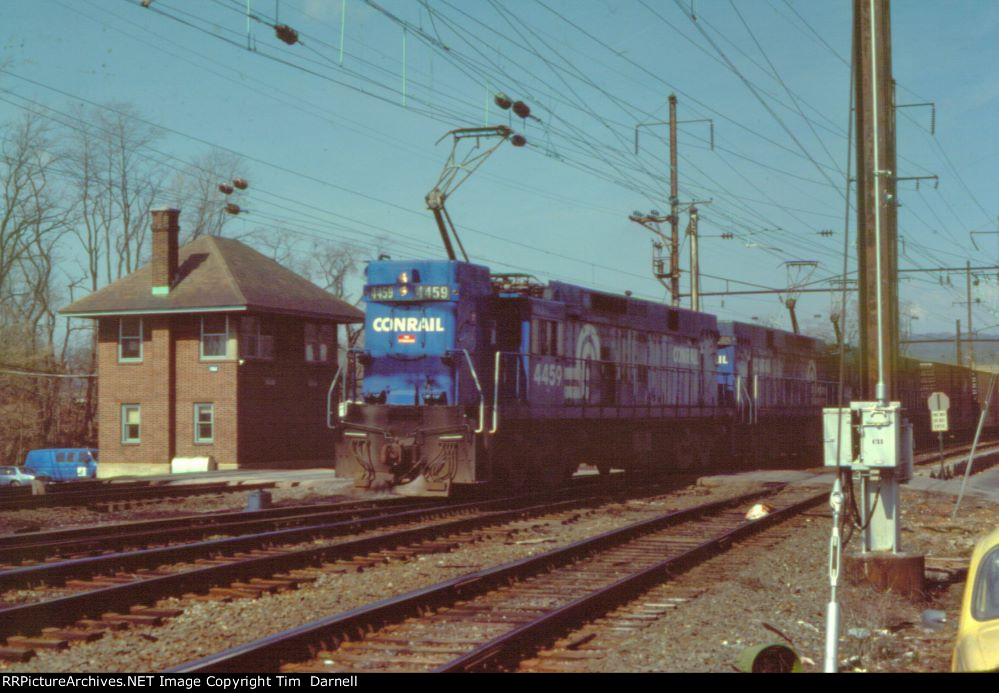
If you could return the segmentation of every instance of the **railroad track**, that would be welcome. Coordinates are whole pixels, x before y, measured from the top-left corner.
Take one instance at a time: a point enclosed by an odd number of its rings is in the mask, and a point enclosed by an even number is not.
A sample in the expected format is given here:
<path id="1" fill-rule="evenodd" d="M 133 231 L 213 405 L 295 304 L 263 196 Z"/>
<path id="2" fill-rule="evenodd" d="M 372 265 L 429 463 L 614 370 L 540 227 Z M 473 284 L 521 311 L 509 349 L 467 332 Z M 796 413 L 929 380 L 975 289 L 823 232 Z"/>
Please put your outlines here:
<path id="1" fill-rule="evenodd" d="M 967 461 L 966 457 L 971 449 L 971 444 L 961 444 L 945 448 L 943 452 L 944 462 L 940 464 L 940 451 L 928 451 L 914 455 L 914 466 L 930 468 L 937 466 L 942 468 L 932 470 L 930 475 L 934 478 L 950 478 L 963 474 Z M 995 466 L 999 461 L 999 441 L 984 441 L 979 443 L 973 463 L 972 474 L 977 473 Z M 963 457 L 955 460 L 959 456 Z"/>
<path id="2" fill-rule="evenodd" d="M 81 506 L 95 506 L 109 509 L 115 506 L 141 502 L 209 494 L 224 494 L 273 488 L 277 482 L 269 482 L 242 484 L 232 484 L 225 482 L 216 482 L 193 484 L 160 484 L 152 485 L 148 482 L 67 482 L 63 484 L 45 484 L 45 493 L 33 495 L 31 487 L 20 487 L 0 493 L 0 512 L 34 508 Z"/>
<path id="3" fill-rule="evenodd" d="M 138 547 L 148 548 L 201 540 L 211 536 L 237 536 L 284 528 L 368 517 L 380 514 L 441 504 L 425 499 L 390 498 L 373 501 L 356 501 L 280 507 L 258 510 L 189 515 L 171 518 L 0 536 L 0 572 L 24 565 L 117 552 Z"/>
<path id="4" fill-rule="evenodd" d="M 172 672 L 282 671 L 287 672 L 475 671 L 510 668 L 575 625 L 606 613 L 674 573 L 726 549 L 731 544 L 826 500 L 828 493 L 804 489 L 778 491 L 773 489 L 660 515 L 532 557 L 489 568 L 365 606 L 173 668 Z M 763 496 L 774 510 L 756 522 L 745 520 L 745 505 Z"/>
<path id="5" fill-rule="evenodd" d="M 358 571 L 394 557 L 448 551 L 464 543 L 480 540 L 483 531 L 527 517 L 565 512 L 586 505 L 598 505 L 614 499 L 605 492 L 595 496 L 580 495 L 563 501 L 525 497 L 411 508 L 393 508 L 380 514 L 242 536 L 43 563 L 0 571 L 0 585 L 5 597 L 31 585 L 47 584 L 59 594 L 28 603 L 8 604 L 0 612 L 0 637 L 7 641 L 0 649 L 0 658 L 21 662 L 33 655 L 35 649 L 64 648 L 73 640 L 91 638 L 108 628 L 134 624 L 156 625 L 177 611 L 151 608 L 159 598 L 180 595 L 196 599 L 227 600 L 295 588 L 316 578 L 316 567 L 333 572 Z M 348 534 L 360 535 L 352 539 L 333 540 Z M 634 495 L 634 489 L 623 489 L 617 493 Z"/>

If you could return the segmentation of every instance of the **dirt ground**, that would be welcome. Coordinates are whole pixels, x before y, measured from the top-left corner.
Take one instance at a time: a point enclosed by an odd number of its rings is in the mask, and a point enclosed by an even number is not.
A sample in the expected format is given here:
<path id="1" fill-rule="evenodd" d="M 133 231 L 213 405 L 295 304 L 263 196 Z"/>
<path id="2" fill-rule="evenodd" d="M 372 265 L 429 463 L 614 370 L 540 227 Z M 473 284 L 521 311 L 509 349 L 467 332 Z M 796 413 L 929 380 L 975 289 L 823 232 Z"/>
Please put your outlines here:
<path id="1" fill-rule="evenodd" d="M 600 672 L 724 672 L 738 670 L 739 654 L 749 646 L 775 642 L 789 645 L 798 653 L 805 671 L 822 671 L 825 648 L 825 614 L 829 599 L 828 554 L 831 519 L 826 503 L 763 540 L 749 541 L 675 578 L 645 597 L 648 602 L 677 604 L 640 629 L 619 629 L 593 624 L 584 627 L 598 632 L 586 648 L 600 650 L 597 657 L 581 658 L 573 670 Z M 841 625 L 838 651 L 839 669 L 846 672 L 948 672 L 965 577 L 952 569 L 966 566 L 976 540 L 999 524 L 996 502 L 973 498 L 965 500 L 957 520 L 949 520 L 955 498 L 947 494 L 916 491 L 902 487 L 903 550 L 926 555 L 930 578 L 926 596 L 910 599 L 843 580 L 840 587 Z M 60 510 L 58 525 L 111 522 L 157 514 L 150 510 L 134 509 L 120 517 L 104 515 L 99 518 L 87 510 Z M 191 500 L 171 508 L 172 512 L 229 508 L 238 510 L 243 500 L 225 496 L 215 501 Z M 17 522 L 3 530 L 48 527 L 52 522 L 52 511 L 20 511 Z M 715 478 L 689 490 L 695 495 L 718 495 L 739 480 Z M 277 500 L 288 502 L 316 501 L 316 489 L 301 488 L 275 494 Z M 929 609 L 944 612 L 942 622 L 924 625 L 924 612 Z M 846 555 L 858 552 L 859 536 L 844 536 Z"/>
<path id="2" fill-rule="evenodd" d="M 749 646 L 775 642 L 791 646 L 800 656 L 805 671 L 822 672 L 825 652 L 825 614 L 830 597 L 828 550 L 832 516 L 823 504 L 782 537 L 760 544 L 752 541 L 675 578 L 671 587 L 646 596 L 649 601 L 661 602 L 679 594 L 678 605 L 639 631 L 620 633 L 602 631 L 587 647 L 599 648 L 608 654 L 574 670 L 613 672 L 661 671 L 684 672 L 738 670 L 739 654 Z M 964 584 L 964 574 L 928 570 L 927 594 L 921 598 L 906 598 L 842 579 L 839 591 L 841 622 L 838 652 L 840 672 L 948 672 Z M 986 500 L 966 499 L 956 520 L 949 520 L 955 499 L 948 495 L 902 490 L 902 548 L 907 552 L 925 554 L 928 566 L 956 564 L 966 567 L 976 540 L 999 523 L 996 504 Z M 926 628 L 923 618 L 927 609 L 945 612 L 942 622 Z M 854 533 L 843 554 L 856 554 L 860 537 Z"/>

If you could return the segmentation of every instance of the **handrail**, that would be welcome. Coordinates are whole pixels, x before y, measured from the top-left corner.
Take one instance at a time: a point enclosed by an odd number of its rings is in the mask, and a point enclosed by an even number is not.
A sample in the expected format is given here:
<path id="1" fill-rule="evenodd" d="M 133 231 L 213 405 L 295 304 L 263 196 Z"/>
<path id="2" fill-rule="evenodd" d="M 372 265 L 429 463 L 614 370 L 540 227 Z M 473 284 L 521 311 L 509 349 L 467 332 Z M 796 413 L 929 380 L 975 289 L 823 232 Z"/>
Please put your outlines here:
<path id="1" fill-rule="evenodd" d="M 491 436 L 497 432 L 499 423 L 498 418 L 499 399 L 500 379 L 501 353 L 500 350 L 495 352 L 494 375 L 494 396 L 492 416 L 492 427 L 489 432 Z"/>
<path id="2" fill-rule="evenodd" d="M 327 394 L 327 413 L 326 422 L 327 428 L 335 430 L 340 424 L 332 425 L 332 416 L 333 412 L 332 401 L 332 397 L 334 390 L 343 370 L 343 365 L 338 365 L 338 368 L 329 388 Z"/>
<path id="3" fill-rule="evenodd" d="M 473 432 L 477 434 L 481 433 L 485 430 L 484 413 L 484 395 L 481 388 L 478 377 L 468 351 L 465 349 L 460 349 L 464 355 L 468 364 L 474 383 L 478 391 L 480 400 L 479 407 L 479 427 Z"/>

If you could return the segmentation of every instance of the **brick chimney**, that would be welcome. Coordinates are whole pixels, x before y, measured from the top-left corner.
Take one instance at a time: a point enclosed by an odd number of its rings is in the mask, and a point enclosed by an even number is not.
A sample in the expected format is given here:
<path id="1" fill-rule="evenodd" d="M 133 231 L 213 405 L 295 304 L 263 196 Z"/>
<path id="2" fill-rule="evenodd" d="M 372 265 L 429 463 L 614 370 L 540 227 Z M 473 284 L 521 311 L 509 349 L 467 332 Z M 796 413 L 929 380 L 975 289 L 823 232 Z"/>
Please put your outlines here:
<path id="1" fill-rule="evenodd" d="M 157 295 L 164 295 L 168 294 L 176 277 L 178 266 L 179 225 L 178 221 L 180 210 L 173 208 L 164 207 L 151 210 L 152 222 L 152 294 Z"/>

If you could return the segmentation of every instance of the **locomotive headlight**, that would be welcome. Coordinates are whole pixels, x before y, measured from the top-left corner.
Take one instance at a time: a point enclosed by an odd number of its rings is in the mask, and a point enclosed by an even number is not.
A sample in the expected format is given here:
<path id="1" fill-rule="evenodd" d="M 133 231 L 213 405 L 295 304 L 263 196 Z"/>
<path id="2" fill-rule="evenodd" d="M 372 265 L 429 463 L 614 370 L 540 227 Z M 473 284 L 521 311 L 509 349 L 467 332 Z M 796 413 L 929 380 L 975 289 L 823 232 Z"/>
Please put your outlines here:
<path id="1" fill-rule="evenodd" d="M 405 285 L 401 285 L 403 286 L 400 286 L 398 291 L 399 295 L 404 297 L 408 295 L 409 291 L 408 287 Z"/>
<path id="2" fill-rule="evenodd" d="M 403 284 L 405 284 L 409 282 L 408 272 L 403 272 L 399 274 L 398 279 L 398 283 Z"/>

